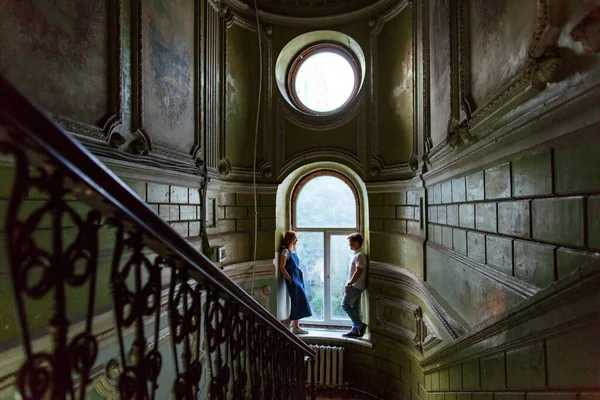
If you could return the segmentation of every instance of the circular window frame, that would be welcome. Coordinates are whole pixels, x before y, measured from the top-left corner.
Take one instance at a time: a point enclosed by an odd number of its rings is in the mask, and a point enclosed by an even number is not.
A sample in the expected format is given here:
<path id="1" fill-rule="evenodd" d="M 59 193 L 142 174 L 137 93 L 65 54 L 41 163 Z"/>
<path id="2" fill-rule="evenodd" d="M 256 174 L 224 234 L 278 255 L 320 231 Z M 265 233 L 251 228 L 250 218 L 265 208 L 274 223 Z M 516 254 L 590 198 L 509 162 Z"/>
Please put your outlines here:
<path id="1" fill-rule="evenodd" d="M 341 112 L 347 109 L 356 98 L 361 85 L 361 69 L 358 61 L 352 51 L 338 43 L 330 42 L 324 42 L 320 43 L 314 43 L 301 50 L 294 58 L 289 68 L 287 75 L 287 88 L 288 95 L 295 106 L 301 111 L 310 115 L 319 116 L 330 116 Z M 302 103 L 298 97 L 294 88 L 296 77 L 300 68 L 306 60 L 312 56 L 323 52 L 329 52 L 337 54 L 341 56 L 348 62 L 352 69 L 354 74 L 354 86 L 350 95 L 346 101 L 340 106 L 333 110 L 324 112 L 316 111 L 309 108 Z"/>

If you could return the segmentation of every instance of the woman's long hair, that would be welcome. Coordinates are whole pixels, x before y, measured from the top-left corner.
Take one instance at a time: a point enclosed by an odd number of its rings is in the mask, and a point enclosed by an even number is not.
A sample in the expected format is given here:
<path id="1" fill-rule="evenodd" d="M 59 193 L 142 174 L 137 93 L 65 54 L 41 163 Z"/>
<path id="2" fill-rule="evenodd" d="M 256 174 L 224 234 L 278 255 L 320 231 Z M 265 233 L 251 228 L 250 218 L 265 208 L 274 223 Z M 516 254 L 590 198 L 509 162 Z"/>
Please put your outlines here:
<path id="1" fill-rule="evenodd" d="M 281 249 L 288 248 L 290 245 L 291 243 L 293 246 L 293 241 L 295 237 L 296 239 L 296 232 L 292 231 L 287 231 L 284 236 L 282 241 L 281 248 Z"/>

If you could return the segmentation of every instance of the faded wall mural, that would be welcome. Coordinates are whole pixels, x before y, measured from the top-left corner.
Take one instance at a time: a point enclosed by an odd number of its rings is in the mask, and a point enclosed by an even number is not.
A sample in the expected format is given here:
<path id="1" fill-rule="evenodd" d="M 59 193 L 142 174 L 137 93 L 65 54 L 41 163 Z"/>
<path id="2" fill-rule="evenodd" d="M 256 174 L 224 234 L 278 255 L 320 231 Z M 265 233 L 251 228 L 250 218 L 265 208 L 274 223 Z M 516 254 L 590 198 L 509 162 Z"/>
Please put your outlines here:
<path id="1" fill-rule="evenodd" d="M 431 80 L 430 84 L 431 88 L 431 136 L 434 146 L 443 141 L 447 134 L 451 109 L 450 86 L 451 75 L 450 66 L 450 5 L 449 0 L 438 0 L 430 2 L 430 40 Z"/>
<path id="2" fill-rule="evenodd" d="M 256 33 L 233 23 L 226 31 L 226 60 L 225 119 L 226 139 L 225 144 L 226 154 L 234 165 L 240 167 L 252 168 L 253 160 L 254 132 L 256 121 L 259 67 L 259 54 Z M 261 121 L 257 147 L 257 165 L 262 161 L 263 145 L 263 128 L 262 123 L 268 109 L 263 105 L 261 112 Z M 266 98 L 267 91 L 265 75 L 263 86 L 262 99 Z M 264 52 L 268 51 L 267 44 L 263 42 Z"/>
<path id="3" fill-rule="evenodd" d="M 188 153 L 194 144 L 195 124 L 194 97 L 194 69 L 193 65 L 195 33 L 194 20 L 194 0 L 148 0 L 143 3 L 142 14 L 144 35 L 143 40 L 143 63 L 144 127 L 155 144 Z"/>
<path id="4" fill-rule="evenodd" d="M 2 0 L 0 4 L 0 72 L 22 91 L 48 110 L 61 116 L 94 125 L 100 125 L 109 112 L 110 92 L 109 76 L 111 67 L 108 55 L 110 33 L 109 18 L 112 0 Z"/>
<path id="5" fill-rule="evenodd" d="M 477 106 L 481 106 L 493 98 L 495 94 L 524 68 L 533 34 L 537 17 L 537 0 L 496 0 L 492 1 L 482 0 L 473 0 L 469 2 L 469 42 L 470 59 L 472 63 L 470 80 L 471 94 Z"/>
<path id="6" fill-rule="evenodd" d="M 378 114 L 379 154 L 387 164 L 399 164 L 408 162 L 413 151 L 413 99 L 412 32 L 412 8 L 407 8 L 394 18 L 387 22 L 378 37 L 378 61 L 377 66 L 378 78 Z"/>

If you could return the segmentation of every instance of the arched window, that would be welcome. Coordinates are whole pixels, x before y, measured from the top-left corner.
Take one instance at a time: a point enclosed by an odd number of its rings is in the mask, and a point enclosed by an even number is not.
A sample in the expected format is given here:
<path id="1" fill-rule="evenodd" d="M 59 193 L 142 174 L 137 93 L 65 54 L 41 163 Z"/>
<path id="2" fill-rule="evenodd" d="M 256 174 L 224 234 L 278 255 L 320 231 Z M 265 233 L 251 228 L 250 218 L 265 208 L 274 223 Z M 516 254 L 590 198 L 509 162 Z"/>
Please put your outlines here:
<path id="1" fill-rule="evenodd" d="M 350 325 L 350 320 L 341 307 L 345 284 L 348 280 L 349 262 L 353 253 L 348 244 L 347 236 L 352 233 L 361 231 L 361 217 L 359 200 L 356 189 L 348 178 L 337 172 L 326 170 L 311 173 L 300 180 L 293 191 L 292 202 L 292 229 L 297 231 L 300 266 L 303 271 L 306 290 L 313 312 L 310 322 L 342 326 Z"/>

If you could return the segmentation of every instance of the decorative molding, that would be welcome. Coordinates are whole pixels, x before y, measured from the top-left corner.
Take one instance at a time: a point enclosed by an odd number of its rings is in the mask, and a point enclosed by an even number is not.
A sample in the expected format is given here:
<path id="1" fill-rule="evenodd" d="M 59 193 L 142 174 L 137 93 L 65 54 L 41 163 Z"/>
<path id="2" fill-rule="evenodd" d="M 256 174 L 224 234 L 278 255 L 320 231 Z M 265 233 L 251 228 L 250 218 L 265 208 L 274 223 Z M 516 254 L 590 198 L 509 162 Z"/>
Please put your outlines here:
<path id="1" fill-rule="evenodd" d="M 437 319 L 447 335 L 454 341 L 460 336 L 466 332 L 466 328 L 462 326 L 449 315 L 434 298 L 418 277 L 413 274 L 407 269 L 400 266 L 374 261 L 370 261 L 369 281 L 377 281 L 384 284 L 393 284 L 397 289 L 404 290 L 416 296 L 423 301 L 429 312 Z"/>
<path id="2" fill-rule="evenodd" d="M 523 68 L 505 85 L 497 92 L 472 110 L 472 114 L 468 122 L 468 128 L 473 136 L 486 135 L 492 124 L 510 110 L 530 99 L 545 88 L 558 70 L 560 63 L 560 59 L 553 49 L 560 33 L 561 27 L 552 25 L 561 19 L 555 15 L 561 13 L 559 0 L 537 0 L 537 9 L 536 24 L 528 50 L 528 55 Z M 459 15 L 464 18 L 465 11 L 460 9 L 468 6 L 468 2 L 461 2 L 459 6 Z M 468 86 L 465 81 L 465 98 L 469 98 Z M 465 72 L 462 74 L 468 74 L 469 65 L 461 65 Z M 461 22 L 462 26 L 466 24 L 465 20 Z"/>
<path id="3" fill-rule="evenodd" d="M 115 131 L 110 136 L 108 141 L 110 146 L 113 148 L 118 149 L 124 144 L 126 143 L 126 139 L 119 133 Z"/>
<path id="4" fill-rule="evenodd" d="M 459 46 L 459 35 L 458 8 L 458 2 L 450 2 L 449 3 L 449 32 L 450 36 L 449 40 L 450 54 L 449 62 L 450 70 L 450 113 L 447 125 L 447 132 L 446 141 L 452 148 L 458 144 L 456 138 L 457 136 L 454 130 L 458 124 L 458 120 L 460 97 L 461 93 L 458 82 L 460 77 L 458 58 Z"/>
<path id="5" fill-rule="evenodd" d="M 421 12 L 422 34 L 422 71 L 423 75 L 422 94 L 422 111 L 424 147 L 424 153 L 421 159 L 426 169 L 426 164 L 430 162 L 429 157 L 429 153 L 432 149 L 433 145 L 431 136 L 430 93 L 430 41 L 429 24 L 430 20 L 429 9 L 429 0 L 421 0 L 422 4 Z"/>
<path id="6" fill-rule="evenodd" d="M 393 174 L 410 173 L 417 169 L 412 169 L 414 163 L 405 162 L 396 164 L 389 165 L 379 156 L 378 97 L 378 75 L 376 72 L 376 66 L 378 62 L 378 54 L 377 39 L 383 28 L 386 23 L 397 16 L 408 7 L 412 7 L 412 3 L 406 0 L 401 0 L 395 6 L 376 18 L 368 21 L 371 28 L 370 41 L 370 45 L 371 49 L 369 57 L 370 83 L 370 142 L 371 165 L 369 173 L 373 176 L 384 176 Z M 418 151 L 417 124 L 416 120 L 413 121 L 413 150 L 411 159 L 415 156 Z M 412 31 L 413 35 L 412 42 L 412 59 L 413 68 L 416 63 L 416 49 L 415 45 L 416 41 L 414 36 L 416 21 L 412 20 L 413 27 Z M 414 102 L 414 93 L 413 96 L 413 113 L 417 106 Z M 413 93 L 416 89 L 414 82 L 414 70 L 413 73 Z"/>
<path id="7" fill-rule="evenodd" d="M 378 156 L 374 156 L 371 161 L 371 167 L 370 171 L 371 176 L 384 176 L 388 175 L 405 173 L 409 173 L 413 171 L 409 162 L 391 165 L 386 165 L 384 160 Z"/>
<path id="8" fill-rule="evenodd" d="M 175 184 L 171 179 L 184 180 L 192 182 L 197 185 L 204 179 L 200 173 L 200 169 L 195 165 L 177 160 L 158 157 L 151 155 L 140 155 L 130 154 L 96 142 L 83 139 L 82 141 L 86 148 L 99 158 L 112 169 L 115 173 L 121 177 L 129 177 L 133 179 L 138 179 L 155 182 L 159 181 L 164 183 Z"/>
<path id="9" fill-rule="evenodd" d="M 160 345 L 168 340 L 170 336 L 171 331 L 171 327 L 167 326 L 159 331 L 158 334 L 158 339 L 157 343 L 160 347 Z M 146 339 L 146 343 L 145 352 L 147 353 L 150 351 L 154 349 L 154 342 L 155 338 L 153 334 Z"/>
<path id="10" fill-rule="evenodd" d="M 95 381 L 94 389 L 98 394 L 109 400 L 117 400 L 119 397 L 118 382 L 118 378 L 122 371 L 122 366 L 115 358 L 111 358 L 103 367 L 103 372 L 100 378 Z"/>
<path id="11" fill-rule="evenodd" d="M 361 9 L 337 15 L 318 17 L 298 17 L 290 15 L 282 15 L 264 11 L 259 9 L 259 17 L 261 21 L 277 25 L 288 26 L 314 27 L 333 26 L 367 19 L 386 11 L 390 7 L 394 5 L 398 0 L 377 0 L 370 5 Z M 250 16 L 254 16 L 254 9 L 244 2 L 240 0 L 221 0 L 236 13 Z"/>
<path id="12" fill-rule="evenodd" d="M 421 307 L 407 300 L 395 298 L 383 295 L 380 290 L 376 292 L 376 323 L 378 327 L 392 333 L 397 334 L 414 343 L 415 347 L 422 353 L 440 343 L 442 340 L 431 322 L 423 313 Z M 414 331 L 408 327 L 386 320 L 384 310 L 386 306 L 393 307 L 410 318 L 414 318 Z"/>
<path id="13" fill-rule="evenodd" d="M 223 271 L 230 279 L 239 284 L 244 282 L 251 281 L 252 279 L 256 280 L 275 279 L 275 267 L 274 260 L 270 259 L 260 260 L 228 265 L 223 268 Z"/>
<path id="14" fill-rule="evenodd" d="M 418 8 L 414 6 L 413 1 L 409 0 L 409 4 L 412 11 L 411 19 L 412 51 L 412 69 L 413 77 L 412 81 L 413 89 L 413 152 L 409 160 L 409 166 L 412 172 L 416 172 L 419 167 L 419 156 L 420 152 L 419 133 L 420 130 L 418 120 L 420 112 L 419 111 L 419 105 L 418 62 Z"/>
<path id="15" fill-rule="evenodd" d="M 426 246 L 458 261 L 463 265 L 464 265 L 499 283 L 514 292 L 525 297 L 530 297 L 538 292 L 540 289 L 535 286 L 503 273 L 483 263 L 479 262 L 431 241 L 428 241 Z"/>
<path id="16" fill-rule="evenodd" d="M 218 174 L 220 147 L 220 134 L 222 130 L 221 111 L 223 107 L 223 92 L 221 91 L 222 49 L 220 43 L 223 32 L 221 17 L 222 4 L 213 0 L 208 0 L 205 6 L 206 14 L 206 33 L 205 44 L 206 50 L 205 65 L 206 71 L 205 80 L 206 84 L 205 95 L 206 99 L 205 122 L 205 132 L 206 164 L 209 175 Z"/>
<path id="17" fill-rule="evenodd" d="M 144 125 L 143 104 L 144 106 L 143 90 L 144 86 L 143 71 L 143 16 L 142 11 L 143 0 L 134 0 L 131 5 L 132 27 L 131 27 L 133 43 L 132 47 L 136 50 L 132 52 L 132 113 L 132 122 L 134 123 L 133 134 L 136 138 L 132 144 L 132 150 L 134 154 L 147 155 L 152 148 L 152 142 L 145 129 Z"/>
<path id="18" fill-rule="evenodd" d="M 25 355 L 21 347 L 17 346 L 1 353 L 0 362 L 0 394 L 12 386 L 16 384 L 18 369 L 24 360 Z M 92 322 L 93 326 L 93 330 L 96 334 L 98 345 L 98 351 L 108 346 L 117 340 L 113 311 L 95 315 Z M 50 334 L 46 334 L 38 338 L 33 341 L 33 347 L 36 351 L 52 347 Z M 168 294 L 169 288 L 162 290 L 160 296 L 160 312 L 161 318 L 166 317 L 168 306 Z M 73 337 L 81 332 L 85 329 L 86 321 L 79 321 L 72 325 L 71 330 Z M 155 320 L 155 315 L 144 317 L 144 324 L 147 325 L 151 323 Z M 135 328 L 130 327 L 124 331 L 124 336 L 134 333 Z M 97 377 L 102 372 L 103 368 L 95 368 Z"/>
<path id="19" fill-rule="evenodd" d="M 429 355 L 420 363 L 429 372 L 446 368 L 452 364 L 520 347 L 556 335 L 600 322 L 600 312 L 597 307 L 599 294 L 597 289 L 600 282 L 600 270 L 597 265 L 588 265 L 560 280 L 551 286 L 511 308 L 501 315 L 491 319 L 476 327 L 468 334 L 437 352 Z M 565 313 L 565 304 L 574 304 L 578 307 L 570 307 L 568 315 Z"/>
<path id="20" fill-rule="evenodd" d="M 250 293 L 253 298 L 266 309 L 268 310 L 270 307 L 270 295 L 272 291 L 272 289 L 270 285 L 265 285 L 260 288 L 256 289 L 251 293 Z"/>
<path id="21" fill-rule="evenodd" d="M 426 154 L 427 162 L 431 164 L 451 153 L 453 149 L 449 141 L 448 137 L 442 141 L 434 147 Z"/>
<path id="22" fill-rule="evenodd" d="M 271 146 L 272 140 L 272 119 L 273 67 L 272 40 L 270 36 L 272 32 L 272 26 L 259 25 L 263 46 L 262 51 L 264 75 L 263 84 L 261 113 L 262 125 L 262 160 L 257 159 L 256 170 L 261 177 L 270 178 L 272 174 Z M 227 131 L 226 118 L 228 111 L 225 105 L 225 100 L 227 96 L 227 85 L 223 80 L 221 85 L 223 101 L 221 111 L 222 131 L 220 137 L 221 142 L 219 146 L 220 152 L 220 160 L 218 170 L 219 174 L 225 177 L 234 177 L 239 176 L 252 177 L 254 173 L 254 167 L 241 167 L 233 164 L 227 154 Z M 247 20 L 231 12 L 226 12 L 224 20 L 222 48 L 221 76 L 227 76 L 227 53 L 228 29 L 234 26 L 239 26 L 255 34 L 258 30 L 255 22 Z"/>
<path id="23" fill-rule="evenodd" d="M 331 130 L 341 127 L 347 124 L 355 118 L 366 119 L 366 113 L 365 98 L 364 94 L 358 94 L 351 105 L 340 114 L 336 114 L 331 116 L 313 116 L 297 111 L 279 99 L 282 106 L 279 108 L 286 120 L 297 126 L 308 130 L 325 132 Z M 360 154 L 360 150 L 356 153 Z"/>
<path id="24" fill-rule="evenodd" d="M 410 233 L 398 232 L 393 232 L 379 231 L 371 230 L 370 233 L 373 238 L 375 234 L 376 235 L 382 235 L 390 237 L 401 237 L 405 239 L 409 240 L 419 245 L 423 246 L 426 241 L 426 237 Z M 408 222 L 420 222 L 420 221 L 413 219 Z M 421 232 L 424 232 L 424 229 L 420 229 Z"/>
<path id="25" fill-rule="evenodd" d="M 420 342 L 419 321 L 422 314 L 420 307 L 413 303 L 403 299 L 397 299 L 383 295 L 379 289 L 376 293 L 376 325 L 384 329 L 397 334 L 412 342 L 416 345 Z M 414 325 L 414 329 L 386 320 L 384 315 L 386 306 L 394 307 L 397 311 L 397 313 L 408 315 Z"/>
<path id="26" fill-rule="evenodd" d="M 122 0 L 107 0 L 109 21 L 107 34 L 109 45 L 108 53 L 109 57 L 108 61 L 109 67 L 109 114 L 104 117 L 99 126 L 65 117 L 58 114 L 52 113 L 52 117 L 66 130 L 73 133 L 108 142 L 112 134 L 122 123 L 122 107 L 123 97 L 122 88 L 123 84 L 122 69 L 122 23 L 121 19 L 122 7 Z"/>
<path id="27" fill-rule="evenodd" d="M 95 382 L 93 389 L 100 395 L 109 400 L 115 400 L 119 399 L 119 377 L 123 369 L 119 361 L 115 358 L 111 358 L 106 364 L 101 364 L 95 368 L 98 372 L 92 375 L 91 380 Z M 159 331 L 158 346 L 169 340 L 171 327 L 166 327 Z M 146 354 L 154 348 L 154 336 L 150 336 L 146 341 L 146 347 L 145 352 Z M 134 353 L 130 352 L 129 357 L 134 357 Z"/>
<path id="28" fill-rule="evenodd" d="M 355 154 L 347 151 L 334 148 L 325 148 L 323 147 L 318 149 L 311 149 L 295 154 L 292 158 L 287 159 L 285 165 L 279 169 L 279 176 L 280 178 L 287 175 L 298 166 L 311 162 L 336 160 L 343 163 L 348 164 L 357 172 L 362 176 L 364 176 L 364 171 L 360 162 L 357 158 Z"/>
<path id="29" fill-rule="evenodd" d="M 218 171 L 221 176 L 227 176 L 231 173 L 232 167 L 231 162 L 228 157 L 223 157 L 219 162 Z"/>
<path id="30" fill-rule="evenodd" d="M 357 99 L 355 104 L 349 109 L 343 118 L 329 125 L 318 124 L 312 120 L 299 118 L 297 114 L 281 99 L 278 100 L 277 111 L 277 136 L 276 136 L 278 152 L 276 162 L 278 174 L 278 178 L 285 176 L 300 163 L 305 163 L 311 160 L 318 161 L 322 161 L 329 158 L 345 162 L 351 165 L 355 171 L 364 177 L 364 169 L 361 161 L 365 158 L 364 139 L 366 135 L 366 107 L 363 95 Z M 313 130 L 323 130 L 341 126 L 350 122 L 356 117 L 356 138 L 357 144 L 356 153 L 336 148 L 326 148 L 322 147 L 314 149 L 310 149 L 294 154 L 291 158 L 286 158 L 285 145 L 286 134 L 285 129 L 285 122 L 289 121 L 303 128 Z"/>
<path id="31" fill-rule="evenodd" d="M 411 179 L 380 182 L 367 182 L 365 183 L 368 193 L 378 193 L 395 192 L 399 192 L 422 189 L 423 187 L 423 183 L 421 179 L 416 177 Z"/>
<path id="32" fill-rule="evenodd" d="M 224 181 L 217 179 L 210 179 L 208 183 L 208 190 L 213 191 L 227 193 L 252 194 L 254 191 L 254 187 L 252 183 L 244 182 L 238 182 Z M 260 183 L 256 185 L 256 190 L 257 194 L 277 194 L 278 184 L 270 184 Z"/>
<path id="33" fill-rule="evenodd" d="M 420 345 L 425 352 L 429 350 L 438 344 L 442 342 L 442 340 L 439 336 L 436 329 L 427 315 L 423 315 L 421 320 L 422 326 L 422 332 L 421 341 Z"/>
<path id="34" fill-rule="evenodd" d="M 541 101 L 523 109 L 520 113 L 514 113 L 502 118 L 500 128 L 462 151 L 453 158 L 440 158 L 434 169 L 423 175 L 428 187 L 455 177 L 473 172 L 511 159 L 519 155 L 549 148 L 554 143 L 562 143 L 581 136 L 594 135 L 597 131 L 597 126 L 600 122 L 600 113 L 595 105 L 600 94 L 600 82 L 591 80 L 574 92 L 568 93 L 562 92 L 552 96 L 552 100 Z M 504 146 L 496 145 L 501 140 Z"/>

